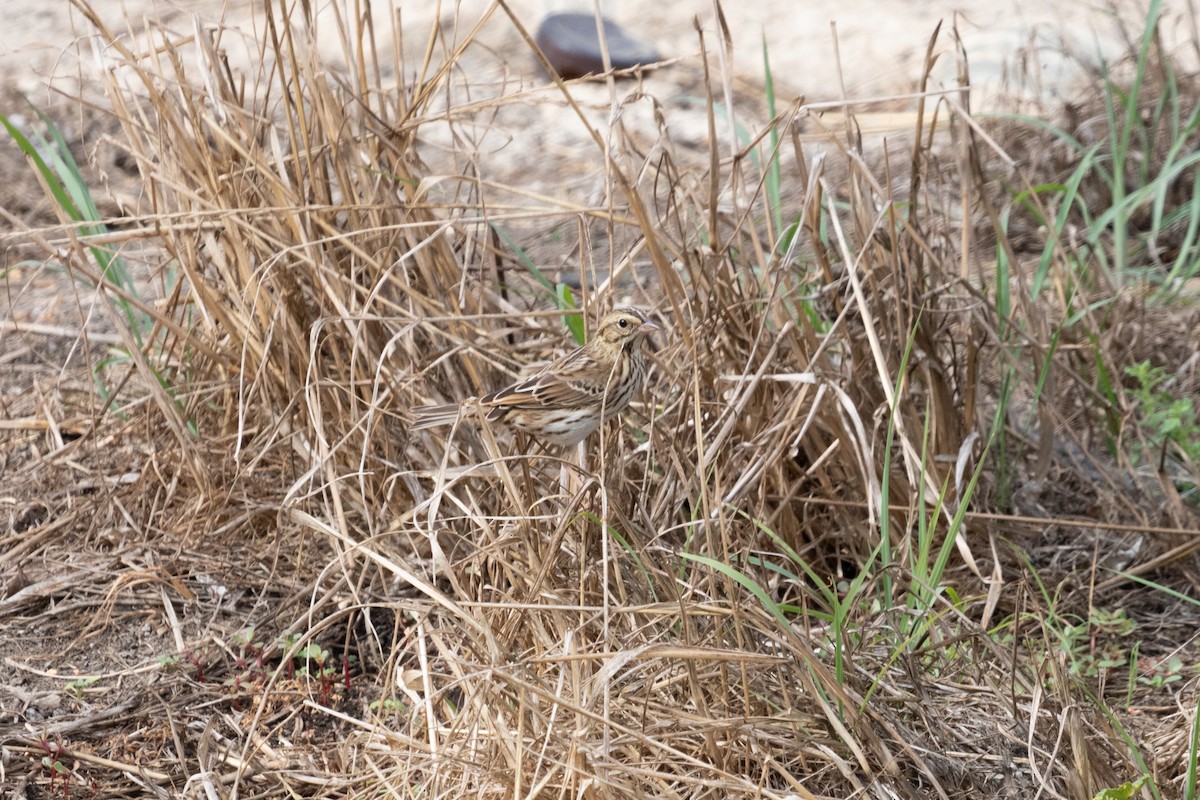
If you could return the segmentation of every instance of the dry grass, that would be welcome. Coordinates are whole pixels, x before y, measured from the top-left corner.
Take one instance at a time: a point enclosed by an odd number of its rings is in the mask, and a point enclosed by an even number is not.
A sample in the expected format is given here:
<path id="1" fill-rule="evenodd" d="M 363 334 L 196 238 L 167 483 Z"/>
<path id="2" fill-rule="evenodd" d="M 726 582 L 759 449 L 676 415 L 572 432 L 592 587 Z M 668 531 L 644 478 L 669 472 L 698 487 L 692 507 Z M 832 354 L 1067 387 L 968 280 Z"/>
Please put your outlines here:
<path id="1" fill-rule="evenodd" d="M 869 154 L 847 104 L 842 137 L 801 136 L 794 105 L 747 141 L 731 137 L 726 102 L 737 94 L 719 56 L 676 68 L 705 70 L 708 152 L 675 144 L 665 107 L 631 83 L 559 84 L 535 90 L 471 79 L 473 20 L 460 19 L 456 41 L 432 31 L 423 59 L 378 52 L 369 42 L 384 20 L 338 18 L 347 69 L 335 74 L 317 60 L 312 22 L 270 10 L 259 73 L 239 74 L 222 59 L 221 30 L 157 31 L 143 50 L 110 32 L 77 0 L 105 41 L 101 79 L 121 131 L 111 137 L 144 181 L 134 209 L 102 234 L 67 225 L 28 231 L 71 275 L 99 280 L 92 248 L 101 244 L 141 264 L 137 284 L 74 293 L 109 313 L 109 339 L 80 337 L 72 366 L 32 375 L 5 407 L 10 533 L 0 540 L 0 624 L 7 640 L 1 783 L 103 797 L 1089 797 L 1147 773 L 1159 797 L 1184 797 L 1196 675 L 1156 688 L 1135 679 L 1151 659 L 1194 653 L 1196 514 L 1172 480 L 1103 447 L 1115 418 L 1121 443 L 1133 421 L 1097 389 L 1103 371 L 1140 357 L 1117 350 L 1134 318 L 1146 339 L 1195 348 L 1195 334 L 1106 280 L 1084 281 L 1067 245 L 1045 259 L 1005 231 L 1013 193 L 1040 183 L 970 116 L 967 92 L 912 98 L 908 151 Z M 645 304 L 663 326 L 644 403 L 590 441 L 583 463 L 480 428 L 409 433 L 407 408 L 477 394 L 568 345 L 554 296 L 522 258 L 546 250 L 549 229 L 589 320 L 618 299 Z M 495 144 L 531 105 L 565 108 L 578 135 L 566 173 L 587 175 L 589 192 L 549 193 L 491 165 Z M 1116 626 L 1095 623 L 1093 612 L 1137 608 L 1141 663 Z M 657 114 L 657 125 L 598 124 L 613 108 Z M 1126 654 L 1125 665 L 1088 670 L 1107 644 Z M 1128 570 L 1178 593 L 1135 585 L 1112 570 Z"/>

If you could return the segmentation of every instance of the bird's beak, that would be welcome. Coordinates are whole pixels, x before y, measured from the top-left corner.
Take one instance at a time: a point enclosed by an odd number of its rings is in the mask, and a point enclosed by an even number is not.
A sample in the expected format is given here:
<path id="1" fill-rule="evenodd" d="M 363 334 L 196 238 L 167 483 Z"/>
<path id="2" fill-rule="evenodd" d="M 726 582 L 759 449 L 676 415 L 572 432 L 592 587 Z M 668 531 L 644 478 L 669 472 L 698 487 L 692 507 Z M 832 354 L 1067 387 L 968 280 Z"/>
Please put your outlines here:
<path id="1" fill-rule="evenodd" d="M 642 333 L 647 333 L 659 331 L 661 327 L 650 321 L 645 321 L 638 328 L 637 332 Z"/>

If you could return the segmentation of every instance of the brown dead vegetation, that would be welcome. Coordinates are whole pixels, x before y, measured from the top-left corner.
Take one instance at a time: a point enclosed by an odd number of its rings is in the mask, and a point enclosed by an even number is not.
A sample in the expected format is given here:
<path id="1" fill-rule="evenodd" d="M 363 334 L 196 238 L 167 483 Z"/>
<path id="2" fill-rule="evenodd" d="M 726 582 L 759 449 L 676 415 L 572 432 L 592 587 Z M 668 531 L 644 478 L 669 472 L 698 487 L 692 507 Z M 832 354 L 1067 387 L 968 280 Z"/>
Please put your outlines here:
<path id="1" fill-rule="evenodd" d="M 375 51 L 369 35 L 382 20 L 344 18 L 345 71 L 318 62 L 311 20 L 272 11 L 259 74 L 237 74 L 222 60 L 221 29 L 156 33 L 153 46 L 135 47 L 91 18 L 107 45 L 102 84 L 119 128 L 105 140 L 141 178 L 105 234 L 35 221 L 25 232 L 45 261 L 9 269 L 4 349 L 0 579 L 2 785 L 20 796 L 170 797 L 1089 797 L 1148 773 L 1163 797 L 1181 797 L 1196 706 L 1194 668 L 1164 686 L 1136 680 L 1175 654 L 1195 659 L 1197 514 L 1170 479 L 1105 448 L 1134 434 L 1130 404 L 1116 408 L 1097 389 L 1100 364 L 1196 361 L 1196 325 L 1126 286 L 1080 279 L 1068 245 L 1047 261 L 1046 292 L 1029 289 L 1048 231 L 1027 223 L 1018 242 L 1002 225 L 1018 193 L 1049 179 L 1040 161 L 1009 156 L 1030 133 L 972 119 L 967 92 L 912 97 L 906 153 L 861 140 L 849 102 L 837 137 L 800 135 L 801 102 L 739 140 L 719 104 L 736 94 L 719 58 L 672 67 L 694 71 L 708 111 L 705 151 L 675 142 L 668 108 L 640 81 L 550 82 L 536 89 L 477 81 L 455 68 L 472 43 L 468 19 L 454 42 L 433 30 L 424 60 Z M 408 432 L 408 408 L 476 395 L 570 345 L 553 292 L 522 259 L 553 251 L 548 280 L 570 282 L 588 321 L 618 300 L 646 305 L 660 324 L 650 390 L 621 423 L 594 436 L 582 461 L 482 428 Z M 489 152 L 529 103 L 564 107 L 578 137 L 562 173 L 587 176 L 574 191 L 535 189 L 489 168 Z M 1119 623 L 1095 623 L 1095 611 L 1125 610 L 1137 620 L 1141 662 L 1087 670 L 1108 647 L 1129 654 Z M 39 280 L 64 273 L 56 308 L 80 310 L 70 337 L 31 311 Z M 92 248 L 101 245 L 135 265 L 136 290 L 99 276 Z M 997 253 L 1008 255 L 1011 314 L 998 314 Z M 535 130 L 511 145 L 538 152 L 557 131 Z M 1094 620 L 1067 641 L 1066 620 Z M 628 126 L 612 109 L 654 120 Z"/>

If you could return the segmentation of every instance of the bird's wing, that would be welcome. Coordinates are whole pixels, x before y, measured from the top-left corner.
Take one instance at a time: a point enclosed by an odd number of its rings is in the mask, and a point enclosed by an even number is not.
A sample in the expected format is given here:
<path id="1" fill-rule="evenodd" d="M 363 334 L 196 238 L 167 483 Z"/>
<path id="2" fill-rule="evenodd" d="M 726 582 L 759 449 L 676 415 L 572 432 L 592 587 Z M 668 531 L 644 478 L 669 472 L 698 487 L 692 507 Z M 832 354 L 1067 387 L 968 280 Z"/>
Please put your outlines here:
<path id="1" fill-rule="evenodd" d="M 565 379 L 557 373 L 549 372 L 542 372 L 484 397 L 481 402 L 485 405 L 497 408 L 531 408 L 574 407 L 590 403 L 603 393 L 603 384 L 598 385 L 593 382 L 570 380 Z"/>
<path id="2" fill-rule="evenodd" d="M 581 347 L 526 378 L 483 398 L 486 405 L 514 407 L 572 407 L 588 404 L 603 395 L 607 384 L 611 377 L 609 368 L 598 363 L 591 357 L 587 347 Z"/>

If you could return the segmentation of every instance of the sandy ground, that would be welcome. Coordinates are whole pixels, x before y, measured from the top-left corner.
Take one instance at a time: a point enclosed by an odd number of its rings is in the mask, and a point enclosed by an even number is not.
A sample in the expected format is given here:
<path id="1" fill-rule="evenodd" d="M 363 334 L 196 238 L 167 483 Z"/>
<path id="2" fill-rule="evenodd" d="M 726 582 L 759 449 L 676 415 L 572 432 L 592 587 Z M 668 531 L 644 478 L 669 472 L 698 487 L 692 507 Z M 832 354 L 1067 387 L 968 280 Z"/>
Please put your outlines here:
<path id="1" fill-rule="evenodd" d="M 1141 4 L 1118 0 L 1119 15 L 1105 3 L 1074 0 L 930 0 L 910 2 L 899 0 L 749 0 L 725 3 L 722 9 L 730 31 L 735 71 L 751 80 L 762 78 L 761 47 L 765 38 L 776 80 L 784 92 L 815 100 L 839 97 L 839 73 L 849 96 L 883 95 L 910 90 L 936 24 L 957 25 L 971 60 L 972 80 L 983 101 L 1032 73 L 1041 90 L 1054 97 L 1078 76 L 1067 54 L 1088 59 L 1119 54 L 1124 47 L 1118 18 L 1134 22 L 1142 16 Z M 0 0 L 0 16 L 6 32 L 0 52 L 0 77 L 29 93 L 49 80 L 66 88 L 90 67 L 74 58 L 73 45 L 88 28 L 69 0 L 57 0 L 32 9 L 24 0 Z M 97 5 L 115 30 L 138 30 L 144 18 L 166 20 L 182 37 L 203 26 L 224 22 L 248 34 L 240 43 L 228 36 L 222 43 L 233 58 L 251 58 L 262 30 L 254 11 L 262 5 L 240 0 L 224 3 L 209 0 L 98 0 Z M 503 9 L 490 0 L 464 0 L 459 3 L 403 0 L 392 5 L 402 26 L 407 59 L 411 64 L 422 51 L 434 22 L 440 22 L 444 38 L 460 39 L 478 20 L 485 19 L 479 42 L 497 53 L 523 53 L 519 35 Z M 655 45 L 665 57 L 686 57 L 698 51 L 697 22 L 706 31 L 710 47 L 716 42 L 715 5 L 711 0 L 679 0 L 650 4 L 636 0 L 606 0 L 598 4 L 604 14 Z M 511 0 L 507 6 L 530 31 L 551 11 L 588 11 L 595 6 L 579 0 Z M 1165 29 L 1184 39 L 1196 24 L 1185 0 L 1172 0 L 1164 6 Z M 322 38 L 322 55 L 331 66 L 345 61 L 333 35 Z M 537 77 L 530 58 L 522 54 L 513 66 Z M 944 58 L 939 77 L 954 79 L 953 58 Z M 325 22 L 336 23 L 334 4 L 323 4 Z M 390 51 L 391 30 L 378 31 L 379 43 Z M 381 20 L 386 5 L 377 3 L 375 13 Z M 1037 58 L 1029 57 L 1036 43 Z"/>

